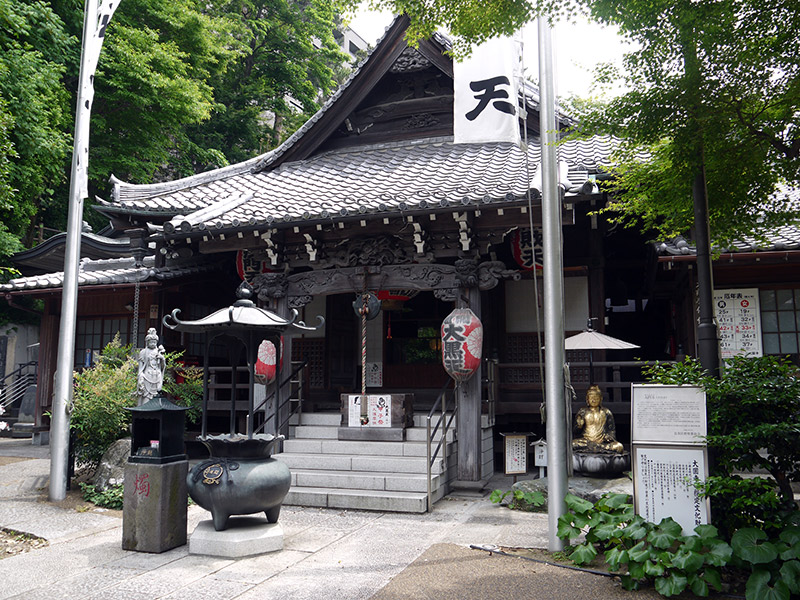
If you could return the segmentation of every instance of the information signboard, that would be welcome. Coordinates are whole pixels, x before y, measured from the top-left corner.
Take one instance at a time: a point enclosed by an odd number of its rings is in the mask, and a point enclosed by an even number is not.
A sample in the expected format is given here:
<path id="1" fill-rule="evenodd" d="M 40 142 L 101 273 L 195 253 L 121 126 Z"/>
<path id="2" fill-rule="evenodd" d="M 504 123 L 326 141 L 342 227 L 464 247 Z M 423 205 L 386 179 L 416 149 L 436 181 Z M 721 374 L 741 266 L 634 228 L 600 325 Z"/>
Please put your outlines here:
<path id="1" fill-rule="evenodd" d="M 658 523 L 665 517 L 671 517 L 682 526 L 684 535 L 691 534 L 697 525 L 708 523 L 710 511 L 708 500 L 701 497 L 695 483 L 705 481 L 707 474 L 706 447 L 690 446 L 680 447 L 676 446 L 652 445 L 639 444 L 633 447 L 633 464 L 635 511 L 649 522 Z"/>
<path id="2" fill-rule="evenodd" d="M 722 290 L 714 291 L 714 305 L 720 343 L 720 355 L 723 360 L 742 354 L 747 354 L 753 356 L 763 356 L 760 315 L 759 292 L 757 288 L 743 289 Z"/>
<path id="3" fill-rule="evenodd" d="M 504 434 L 505 460 L 505 475 L 527 474 L 527 442 L 528 436 L 525 434 Z"/>
<path id="4" fill-rule="evenodd" d="M 640 443 L 706 444 L 704 438 L 707 432 L 706 402 L 705 393 L 702 388 L 691 386 L 633 384 L 631 392 L 631 423 L 632 429 L 631 440 L 633 444 Z"/>
<path id="5" fill-rule="evenodd" d="M 367 395 L 367 413 L 368 419 L 367 427 L 391 427 L 391 395 Z M 348 427 L 361 427 L 361 395 L 348 395 Z"/>

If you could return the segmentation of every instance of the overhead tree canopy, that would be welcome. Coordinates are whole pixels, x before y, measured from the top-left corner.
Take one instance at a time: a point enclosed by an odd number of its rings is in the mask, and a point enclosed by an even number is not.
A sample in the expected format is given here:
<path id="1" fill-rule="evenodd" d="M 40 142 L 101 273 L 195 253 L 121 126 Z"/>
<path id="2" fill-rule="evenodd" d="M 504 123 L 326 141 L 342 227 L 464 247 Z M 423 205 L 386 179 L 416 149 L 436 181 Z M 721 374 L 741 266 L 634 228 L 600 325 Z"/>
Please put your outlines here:
<path id="1" fill-rule="evenodd" d="M 800 5 L 790 2 L 768 3 L 758 0 L 486 0 L 479 3 L 468 0 L 372 0 L 372 6 L 407 12 L 411 17 L 410 39 L 419 39 L 442 27 L 457 37 L 456 51 L 462 53 L 471 45 L 494 35 L 511 33 L 538 14 L 564 19 L 582 11 L 601 23 L 617 26 L 638 50 L 626 56 L 622 73 L 605 68 L 602 77 L 622 80 L 630 91 L 604 104 L 587 101 L 574 102 L 583 135 L 613 133 L 627 142 L 614 171 L 618 177 L 613 208 L 627 224 L 645 224 L 664 236 L 687 232 L 693 221 L 691 188 L 696 168 L 706 170 L 712 238 L 723 244 L 755 229 L 786 222 L 797 217 L 796 207 L 778 192 L 783 184 L 794 185 L 800 181 L 800 44 Z M 651 152 L 651 160 L 641 161 L 641 150 Z"/>

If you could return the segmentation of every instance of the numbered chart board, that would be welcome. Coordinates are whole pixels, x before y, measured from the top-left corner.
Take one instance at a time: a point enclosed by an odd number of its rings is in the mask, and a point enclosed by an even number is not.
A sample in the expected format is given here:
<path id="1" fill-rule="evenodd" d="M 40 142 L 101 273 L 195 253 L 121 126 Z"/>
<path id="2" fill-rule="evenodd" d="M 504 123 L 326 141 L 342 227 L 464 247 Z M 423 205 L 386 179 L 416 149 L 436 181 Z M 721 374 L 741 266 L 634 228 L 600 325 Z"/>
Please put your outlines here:
<path id="1" fill-rule="evenodd" d="M 701 497 L 694 483 L 705 481 L 707 474 L 706 447 L 693 446 L 683 447 L 672 447 L 640 444 L 633 447 L 634 496 L 636 513 L 652 523 L 659 523 L 664 517 L 671 517 L 682 526 L 684 535 L 691 534 L 696 526 L 708 523 L 710 513 L 708 500 Z"/>
<path id="2" fill-rule="evenodd" d="M 658 443 L 705 444 L 704 436 L 707 432 L 706 405 L 705 393 L 701 388 L 692 386 L 656 385 L 647 385 L 633 384 L 632 389 L 632 413 L 631 418 L 632 430 L 631 443 Z"/>
<path id="3" fill-rule="evenodd" d="M 723 360 L 742 354 L 748 354 L 754 356 L 763 356 L 759 299 L 759 290 L 753 287 L 748 289 L 722 290 L 714 291 L 714 304 L 720 342 L 720 355 Z"/>

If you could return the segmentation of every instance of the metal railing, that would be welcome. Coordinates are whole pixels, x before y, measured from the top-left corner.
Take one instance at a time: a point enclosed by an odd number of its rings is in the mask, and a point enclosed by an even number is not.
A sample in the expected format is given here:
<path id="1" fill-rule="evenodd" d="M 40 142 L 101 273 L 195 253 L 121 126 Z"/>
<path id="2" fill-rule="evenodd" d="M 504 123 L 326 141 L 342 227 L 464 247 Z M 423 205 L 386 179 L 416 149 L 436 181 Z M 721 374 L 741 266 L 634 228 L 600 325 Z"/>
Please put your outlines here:
<path id="1" fill-rule="evenodd" d="M 427 512 L 431 511 L 433 506 L 432 475 L 432 467 L 444 443 L 445 449 L 442 455 L 442 476 L 447 479 L 447 454 L 446 447 L 448 430 L 457 414 L 458 406 L 454 393 L 451 394 L 453 399 L 453 409 L 448 419 L 448 392 L 455 392 L 451 388 L 452 380 L 448 378 L 447 382 L 443 385 L 438 396 L 426 418 L 427 437 L 426 444 L 427 470 Z M 434 438 L 441 427 L 443 428 L 440 438 L 435 450 L 432 449 Z M 436 412 L 441 406 L 441 412 L 435 427 L 432 427 L 432 421 Z"/>
<path id="2" fill-rule="evenodd" d="M 263 399 L 261 403 L 253 408 L 253 415 L 257 414 L 259 410 L 275 397 L 276 393 L 280 391 L 285 386 L 296 382 L 296 378 L 300 372 L 308 366 L 308 359 L 304 359 L 297 367 L 293 369 L 290 375 L 282 381 L 276 390 L 275 389 Z M 253 433 L 257 434 L 263 430 L 274 415 L 277 423 L 281 408 L 293 400 L 298 400 L 297 405 L 294 410 L 290 410 L 289 414 L 285 420 L 276 428 L 276 434 L 280 434 L 282 428 L 286 425 L 293 414 L 299 409 L 302 404 L 302 396 L 298 399 L 291 398 L 292 394 L 290 394 L 286 401 L 277 406 L 275 414 L 265 418 L 261 425 L 254 429 Z M 303 393 L 304 389 L 304 385 L 299 385 L 299 393 Z M 301 376 L 300 381 L 304 379 Z"/>
<path id="3" fill-rule="evenodd" d="M 32 362 L 24 363 L 0 380 L 0 405 L 4 410 L 13 405 L 24 396 L 25 391 L 30 384 L 36 383 L 38 363 L 33 361 Z"/>

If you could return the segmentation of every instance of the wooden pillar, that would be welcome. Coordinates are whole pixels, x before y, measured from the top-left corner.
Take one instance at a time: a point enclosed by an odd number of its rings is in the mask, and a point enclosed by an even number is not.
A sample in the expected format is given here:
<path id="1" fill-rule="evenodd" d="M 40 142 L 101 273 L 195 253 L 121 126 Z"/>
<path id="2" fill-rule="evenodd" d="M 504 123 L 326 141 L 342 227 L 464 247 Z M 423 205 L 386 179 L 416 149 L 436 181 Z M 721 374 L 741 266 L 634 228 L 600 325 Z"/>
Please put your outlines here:
<path id="1" fill-rule="evenodd" d="M 466 382 L 459 385 L 457 398 L 458 406 L 457 428 L 458 442 L 458 482 L 476 482 L 481 480 L 481 444 L 482 440 L 481 431 L 482 369 L 480 365 L 473 376 Z M 480 319 L 481 315 L 480 293 L 477 287 L 465 289 L 460 287 L 456 305 L 460 308 L 470 308 Z"/>

